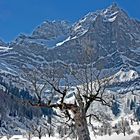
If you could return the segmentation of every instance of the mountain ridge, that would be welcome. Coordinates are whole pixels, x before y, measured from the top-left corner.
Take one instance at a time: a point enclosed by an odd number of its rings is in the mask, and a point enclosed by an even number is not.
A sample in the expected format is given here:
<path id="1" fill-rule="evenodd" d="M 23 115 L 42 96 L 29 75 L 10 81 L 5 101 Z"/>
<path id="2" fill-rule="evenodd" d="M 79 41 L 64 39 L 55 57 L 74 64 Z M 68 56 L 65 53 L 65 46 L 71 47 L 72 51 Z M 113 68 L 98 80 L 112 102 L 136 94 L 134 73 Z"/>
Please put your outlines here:
<path id="1" fill-rule="evenodd" d="M 117 68 L 122 67 L 127 64 L 139 70 L 140 62 L 140 57 L 139 53 L 140 47 L 140 22 L 136 20 L 130 18 L 125 11 L 120 8 L 117 4 L 113 4 L 105 9 L 94 12 L 90 12 L 74 24 L 70 26 L 67 22 L 63 21 L 47 21 L 42 24 L 35 29 L 31 35 L 27 36 L 23 34 L 19 35 L 13 42 L 9 43 L 7 51 L 0 51 L 0 57 L 2 62 L 0 67 L 9 67 L 8 69 L 16 71 L 20 70 L 25 65 L 31 65 L 34 67 L 38 66 L 39 67 L 43 65 L 52 61 L 57 62 L 63 62 L 67 64 L 82 64 L 82 58 L 85 48 L 89 47 L 93 49 L 92 53 L 92 62 L 97 70 L 101 65 L 103 69 Z M 7 71 L 6 68 L 3 70 Z"/>

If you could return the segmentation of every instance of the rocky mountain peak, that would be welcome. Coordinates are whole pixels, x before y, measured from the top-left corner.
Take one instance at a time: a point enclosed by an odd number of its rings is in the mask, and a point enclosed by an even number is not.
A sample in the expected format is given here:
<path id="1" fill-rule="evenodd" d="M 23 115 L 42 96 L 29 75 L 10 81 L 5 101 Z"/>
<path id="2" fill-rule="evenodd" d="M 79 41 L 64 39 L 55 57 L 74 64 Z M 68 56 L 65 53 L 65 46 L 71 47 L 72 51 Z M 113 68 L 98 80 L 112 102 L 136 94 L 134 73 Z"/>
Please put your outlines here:
<path id="1" fill-rule="evenodd" d="M 113 2 L 112 5 L 111 5 L 107 8 L 110 9 L 113 11 L 120 10 L 120 8 L 117 3 Z"/>
<path id="2" fill-rule="evenodd" d="M 92 26 L 93 29 L 93 26 L 97 21 L 99 25 L 102 22 L 108 22 L 112 23 L 116 21 L 115 20 L 119 19 L 120 20 L 129 20 L 129 18 L 125 11 L 124 11 L 115 3 L 112 4 L 112 5 L 102 10 L 98 10 L 95 12 L 91 12 L 86 15 L 73 25 L 72 30 L 73 28 L 72 33 L 71 37 L 72 35 L 72 37 L 76 36 L 80 36 L 87 32 Z"/>
<path id="3" fill-rule="evenodd" d="M 57 38 L 59 36 L 64 36 L 68 34 L 69 33 L 70 27 L 68 23 L 69 22 L 63 21 L 46 21 L 44 22 L 33 31 L 32 36 L 33 38 L 40 39 L 46 39 L 48 40 L 53 38 Z"/>

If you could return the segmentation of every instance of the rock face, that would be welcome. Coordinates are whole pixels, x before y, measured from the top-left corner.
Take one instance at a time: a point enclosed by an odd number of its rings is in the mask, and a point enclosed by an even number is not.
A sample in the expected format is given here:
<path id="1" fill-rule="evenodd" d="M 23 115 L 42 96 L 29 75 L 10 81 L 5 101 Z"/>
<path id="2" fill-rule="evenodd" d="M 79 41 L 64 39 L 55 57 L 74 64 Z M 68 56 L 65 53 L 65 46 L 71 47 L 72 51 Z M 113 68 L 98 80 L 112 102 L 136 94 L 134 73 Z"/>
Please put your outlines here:
<path id="1" fill-rule="evenodd" d="M 60 36 L 66 36 L 69 32 L 69 26 L 67 22 L 63 21 L 55 21 L 51 22 L 49 21 L 45 21 L 44 23 L 39 26 L 33 31 L 32 36 L 37 39 L 46 39 L 46 40 L 59 37 Z"/>
<path id="2" fill-rule="evenodd" d="M 0 51 L 0 66 L 2 70 L 17 72 L 23 65 L 34 66 L 40 66 L 52 61 L 57 63 L 61 62 L 71 64 L 83 63 L 84 50 L 89 48 L 92 49 L 92 62 L 96 68 L 101 67 L 105 69 L 115 68 L 119 68 L 126 64 L 138 70 L 140 65 L 140 21 L 132 19 L 127 15 L 125 11 L 120 8 L 115 4 L 105 9 L 90 13 L 85 16 L 77 22 L 71 26 L 66 23 L 68 22 L 62 21 L 54 22 L 47 21 L 42 24 L 36 28 L 30 36 L 21 35 L 15 40 L 9 44 L 7 51 Z"/>

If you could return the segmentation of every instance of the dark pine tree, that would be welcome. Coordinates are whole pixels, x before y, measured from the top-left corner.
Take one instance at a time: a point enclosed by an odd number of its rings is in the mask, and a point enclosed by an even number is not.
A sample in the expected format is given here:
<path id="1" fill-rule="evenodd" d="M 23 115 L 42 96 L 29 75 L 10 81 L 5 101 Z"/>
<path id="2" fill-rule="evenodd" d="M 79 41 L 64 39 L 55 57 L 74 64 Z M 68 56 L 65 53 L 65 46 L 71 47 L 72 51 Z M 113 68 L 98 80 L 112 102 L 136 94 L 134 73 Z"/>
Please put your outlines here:
<path id="1" fill-rule="evenodd" d="M 131 100 L 130 106 L 130 110 L 133 110 L 135 108 L 135 104 L 134 100 Z"/>
<path id="2" fill-rule="evenodd" d="M 135 117 L 140 121 L 140 106 L 138 106 L 135 113 Z"/>
<path id="3" fill-rule="evenodd" d="M 112 113 L 116 116 L 118 116 L 120 112 L 121 112 L 119 103 L 115 100 L 112 105 L 111 110 L 112 108 Z"/>

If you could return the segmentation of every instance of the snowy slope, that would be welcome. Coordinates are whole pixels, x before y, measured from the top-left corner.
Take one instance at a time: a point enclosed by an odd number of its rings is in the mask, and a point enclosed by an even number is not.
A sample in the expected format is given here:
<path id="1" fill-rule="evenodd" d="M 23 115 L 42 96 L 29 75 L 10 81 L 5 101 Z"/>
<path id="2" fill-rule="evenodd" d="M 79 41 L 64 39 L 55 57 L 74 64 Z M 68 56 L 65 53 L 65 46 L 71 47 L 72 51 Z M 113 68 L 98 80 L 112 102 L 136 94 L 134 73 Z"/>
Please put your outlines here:
<path id="1" fill-rule="evenodd" d="M 93 67 L 97 68 L 101 68 L 107 72 L 113 71 L 107 75 L 113 77 L 112 85 L 108 86 L 110 92 L 114 94 L 118 92 L 121 93 L 126 92 L 130 92 L 122 98 L 118 99 L 121 107 L 121 113 L 119 117 L 123 117 L 128 114 L 133 116 L 133 112 L 129 110 L 126 106 L 128 98 L 130 100 L 134 98 L 130 91 L 134 89 L 138 89 L 137 93 L 139 93 L 140 81 L 140 26 L 140 22 L 136 20 L 132 19 L 120 8 L 114 4 L 105 9 L 94 12 L 90 12 L 71 26 L 69 26 L 66 22 L 62 21 L 57 22 L 55 21 L 47 21 L 43 23 L 35 29 L 31 35 L 21 35 L 19 36 L 7 46 L 0 44 L 0 72 L 1 76 L 5 77 L 5 81 L 8 83 L 12 76 L 17 76 L 21 74 L 21 71 L 24 67 L 37 68 L 43 67 L 53 62 L 57 66 L 58 70 L 61 66 L 70 65 L 76 68 L 77 64 L 83 65 L 85 63 L 83 61 L 84 51 L 88 45 L 93 49 L 92 59 Z M 107 136 L 101 137 L 97 136 L 97 140 L 104 140 L 127 139 L 129 140 L 129 136 L 124 137 L 121 135 L 117 136 L 114 134 L 111 136 Z M 90 110 L 95 111 L 100 108 L 100 111 L 105 112 L 110 115 L 111 118 L 116 119 L 107 108 L 103 108 L 97 104 Z M 73 91 L 70 91 L 68 96 L 65 102 L 74 103 L 73 95 Z M 140 99 L 138 97 L 137 106 Z M 65 72 L 65 69 L 62 70 Z"/>

